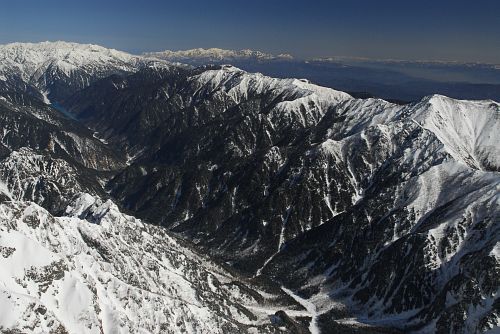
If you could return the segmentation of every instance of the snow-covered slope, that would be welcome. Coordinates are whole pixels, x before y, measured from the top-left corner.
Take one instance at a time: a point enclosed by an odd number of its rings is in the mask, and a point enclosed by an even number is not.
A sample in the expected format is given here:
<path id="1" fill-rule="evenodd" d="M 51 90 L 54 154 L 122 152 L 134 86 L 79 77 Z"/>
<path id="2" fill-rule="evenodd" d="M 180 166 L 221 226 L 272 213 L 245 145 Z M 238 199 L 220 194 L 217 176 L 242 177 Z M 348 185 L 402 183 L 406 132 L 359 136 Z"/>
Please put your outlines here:
<path id="1" fill-rule="evenodd" d="M 8 70 L 20 75 L 25 81 L 38 81 L 49 68 L 57 69 L 67 76 L 71 75 L 72 72 L 82 68 L 91 73 L 97 73 L 108 70 L 109 67 L 129 71 L 133 69 L 133 65 L 140 59 L 126 53 L 111 49 L 107 49 L 97 45 L 62 42 L 45 42 L 41 43 L 14 43 L 0 46 L 0 72 L 9 74 Z"/>
<path id="2" fill-rule="evenodd" d="M 19 87 L 21 81 L 36 88 L 48 103 L 48 97 L 58 100 L 63 99 L 79 89 L 83 89 L 96 80 L 116 73 L 133 72 L 141 68 L 150 66 L 154 67 L 169 66 L 165 61 L 148 59 L 112 49 L 105 48 L 97 45 L 72 43 L 60 41 L 56 42 L 28 43 L 16 43 L 0 45 L 0 89 L 6 90 L 8 88 Z"/>
<path id="3" fill-rule="evenodd" d="M 448 152 L 457 160 L 477 169 L 500 171 L 500 137 L 498 133 L 500 126 L 500 104 L 493 101 L 461 101 L 437 95 L 433 95 L 425 99 L 417 105 L 414 118 L 422 127 L 435 134 L 443 144 Z"/>
<path id="4" fill-rule="evenodd" d="M 194 253 L 166 234 L 162 229 L 145 225 L 132 217 L 122 214 L 111 201 L 103 202 L 88 194 L 82 194 L 67 208 L 66 217 L 55 217 L 36 204 L 28 202 L 5 202 L 0 205 L 0 306 L 1 310 L 0 325 L 1 330 L 19 330 L 34 333 L 60 332 L 69 333 L 229 333 L 250 332 L 251 328 L 256 332 L 273 332 L 266 315 L 257 316 L 245 306 L 258 305 L 258 300 L 238 286 L 237 279 L 203 257 Z"/>
<path id="5" fill-rule="evenodd" d="M 316 306 L 324 311 L 323 322 L 345 323 L 337 314 L 339 302 L 356 315 L 354 320 L 365 324 L 391 326 L 418 333 L 477 333 L 498 330 L 500 315 L 498 310 L 499 270 L 497 251 L 500 244 L 500 177 L 497 164 L 498 152 L 499 105 L 492 101 L 459 101 L 440 96 L 431 96 L 418 103 L 406 106 L 396 106 L 380 100 L 351 100 L 335 109 L 335 117 L 338 121 L 330 123 L 322 131 L 318 146 L 312 147 L 303 165 L 308 169 L 300 182 L 311 184 L 310 189 L 325 193 L 325 200 L 332 209 L 331 217 L 323 224 L 288 240 L 260 270 L 259 274 L 267 274 L 295 286 L 313 301 L 319 300 Z M 351 198 L 342 194 L 347 188 Z"/>
<path id="6" fill-rule="evenodd" d="M 200 100 L 214 93 L 231 97 L 233 104 L 238 105 L 256 97 L 264 96 L 271 100 L 275 99 L 278 103 L 273 107 L 268 116 L 269 120 L 277 126 L 290 121 L 296 121 L 304 126 L 308 126 L 317 123 L 329 107 L 351 99 L 350 94 L 312 84 L 305 80 L 293 79 L 281 79 L 273 78 L 257 73 L 249 73 L 230 65 L 224 65 L 221 69 L 209 70 L 190 78 L 195 90 L 194 98 Z"/>
<path id="7" fill-rule="evenodd" d="M 26 150 L 13 153 L 11 158 L 0 167 L 0 308 L 0 332 L 63 333 L 273 333 L 292 328 L 301 328 L 300 324 L 292 319 L 274 326 L 270 318 L 276 311 L 284 309 L 293 316 L 309 315 L 292 301 L 277 301 L 281 294 L 261 291 L 254 285 L 234 275 L 169 235 L 165 229 L 148 225 L 133 217 L 122 213 L 112 201 L 81 191 L 87 189 L 82 183 L 75 170 L 62 161 L 56 161 L 47 156 L 40 156 Z M 52 203 L 66 204 L 60 215 L 55 216 L 35 202 L 46 205 L 45 192 L 39 192 L 40 185 L 53 191 L 61 190 L 59 197 L 51 196 Z"/>
<path id="8" fill-rule="evenodd" d="M 2 329 L 23 329 L 34 328 L 34 332 L 45 332 L 63 329 L 70 333 L 86 333 L 177 332 L 183 330 L 193 333 L 229 332 L 239 329 L 224 317 L 233 314 L 243 321 L 251 322 L 248 316 L 238 309 L 239 305 L 228 301 L 226 305 L 216 305 L 224 301 L 215 293 L 218 286 L 231 281 L 230 277 L 223 277 L 204 260 L 194 258 L 192 254 L 179 252 L 179 245 L 160 230 L 149 229 L 132 218 L 121 214 L 111 203 L 96 203 L 96 198 L 83 194 L 67 212 L 71 214 L 84 214 L 92 218 L 92 223 L 76 218 L 55 218 L 36 204 L 15 202 L 0 205 L 1 242 L 2 290 Z M 221 313 L 216 314 L 214 308 L 220 308 Z M 192 285 L 204 286 L 195 290 Z"/>

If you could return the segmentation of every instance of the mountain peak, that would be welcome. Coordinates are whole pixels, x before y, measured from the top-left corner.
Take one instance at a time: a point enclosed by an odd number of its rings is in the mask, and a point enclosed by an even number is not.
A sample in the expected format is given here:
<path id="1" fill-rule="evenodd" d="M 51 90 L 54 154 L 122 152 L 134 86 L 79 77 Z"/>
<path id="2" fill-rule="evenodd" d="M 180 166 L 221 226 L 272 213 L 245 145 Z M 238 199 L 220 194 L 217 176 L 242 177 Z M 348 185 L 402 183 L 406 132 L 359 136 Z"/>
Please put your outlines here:
<path id="1" fill-rule="evenodd" d="M 38 43 L 13 43 L 0 45 L 0 59 L 5 60 L 9 60 L 20 63 L 31 61 L 35 62 L 44 61 L 48 59 L 59 59 L 67 61 L 74 61 L 78 60 L 80 62 L 91 61 L 99 57 L 107 56 L 117 58 L 123 60 L 129 60 L 135 56 L 129 54 L 125 52 L 120 51 L 93 44 L 83 44 L 61 41 L 46 41 Z M 16 56 L 14 59 L 12 56 Z"/>
<path id="2" fill-rule="evenodd" d="M 163 60 L 149 59 L 139 56 L 93 44 L 83 44 L 60 41 L 51 42 L 47 41 L 38 43 L 15 43 L 0 45 L 0 81 L 5 85 L 13 87 L 18 79 L 37 88 L 44 97 L 50 95 L 67 96 L 76 90 L 84 88 L 97 79 L 119 73 L 131 73 L 145 67 L 169 67 L 171 64 Z M 63 81 L 72 83 L 63 88 L 59 83 Z"/>
<path id="3" fill-rule="evenodd" d="M 443 144 L 446 150 L 457 160 L 473 168 L 481 170 L 498 170 L 500 166 L 500 152 L 495 129 L 500 128 L 500 104 L 491 100 L 473 101 L 453 99 L 445 96 L 435 94 L 424 98 L 416 107 L 416 111 L 414 115 L 414 120 L 425 129 L 435 134 Z"/>

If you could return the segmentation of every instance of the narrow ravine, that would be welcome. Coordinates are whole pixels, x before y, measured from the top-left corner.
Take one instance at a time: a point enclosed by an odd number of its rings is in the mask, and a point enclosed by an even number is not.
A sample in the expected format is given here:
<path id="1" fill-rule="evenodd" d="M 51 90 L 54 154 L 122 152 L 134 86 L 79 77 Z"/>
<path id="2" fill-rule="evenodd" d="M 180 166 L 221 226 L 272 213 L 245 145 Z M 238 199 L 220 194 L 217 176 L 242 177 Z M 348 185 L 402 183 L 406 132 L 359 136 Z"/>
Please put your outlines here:
<path id="1" fill-rule="evenodd" d="M 52 102 L 50 105 L 66 117 L 72 120 L 77 121 L 78 121 L 78 119 L 64 107 L 60 104 L 56 102 Z"/>
<path id="2" fill-rule="evenodd" d="M 315 305 L 311 302 L 299 296 L 292 291 L 284 287 L 281 287 L 282 290 L 291 297 L 298 303 L 304 307 L 310 315 L 311 317 L 311 321 L 309 327 L 309 331 L 313 334 L 320 334 L 320 330 L 318 324 L 318 318 L 320 314 L 317 311 L 317 309 Z"/>

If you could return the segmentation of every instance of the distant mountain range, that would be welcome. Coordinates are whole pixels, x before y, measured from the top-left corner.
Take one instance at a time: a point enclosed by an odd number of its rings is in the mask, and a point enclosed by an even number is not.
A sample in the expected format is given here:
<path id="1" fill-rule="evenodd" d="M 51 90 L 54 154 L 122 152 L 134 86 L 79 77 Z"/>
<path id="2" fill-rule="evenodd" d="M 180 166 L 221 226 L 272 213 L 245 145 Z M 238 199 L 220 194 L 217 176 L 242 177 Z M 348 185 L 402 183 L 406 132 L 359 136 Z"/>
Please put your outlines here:
<path id="1" fill-rule="evenodd" d="M 257 51 L 246 50 L 236 51 L 217 49 L 194 49 L 183 51 L 169 51 L 145 54 L 149 56 L 198 66 L 209 64 L 231 64 L 251 72 L 260 72 L 267 75 L 284 78 L 291 77 L 305 78 L 318 84 L 349 92 L 356 96 L 362 97 L 373 96 L 401 102 L 417 101 L 427 95 L 438 93 L 461 99 L 492 99 L 500 102 L 500 66 L 491 64 L 427 61 L 375 60 L 364 58 L 338 57 L 307 59 L 300 59 L 287 55 L 272 55 Z"/>
<path id="2" fill-rule="evenodd" d="M 292 56 L 288 54 L 273 55 L 259 51 L 255 51 L 247 49 L 235 51 L 236 50 L 228 50 L 216 48 L 203 49 L 203 48 L 180 51 L 172 51 L 168 50 L 161 52 L 146 53 L 143 55 L 150 57 L 155 57 L 168 60 L 181 62 L 184 60 L 189 62 L 198 61 L 219 61 L 242 60 L 293 60 Z"/>
<path id="3" fill-rule="evenodd" d="M 175 63 L 155 55 L 137 56 L 93 45 L 60 42 L 34 44 L 18 43 L 0 46 L 0 333 L 79 333 L 349 333 L 497 333 L 500 321 L 500 104 L 492 100 L 459 100 L 434 93 L 412 103 L 394 103 L 366 96 L 361 97 L 309 82 L 304 75 L 285 79 L 249 72 L 230 65 L 199 65 Z M 273 68 L 270 64 L 290 64 L 284 68 L 309 69 L 317 63 L 261 56 L 259 60 L 244 58 L 243 64 Z M 320 73 L 332 66 L 342 73 L 342 66 L 321 60 Z M 381 72 L 355 68 L 374 78 Z"/>

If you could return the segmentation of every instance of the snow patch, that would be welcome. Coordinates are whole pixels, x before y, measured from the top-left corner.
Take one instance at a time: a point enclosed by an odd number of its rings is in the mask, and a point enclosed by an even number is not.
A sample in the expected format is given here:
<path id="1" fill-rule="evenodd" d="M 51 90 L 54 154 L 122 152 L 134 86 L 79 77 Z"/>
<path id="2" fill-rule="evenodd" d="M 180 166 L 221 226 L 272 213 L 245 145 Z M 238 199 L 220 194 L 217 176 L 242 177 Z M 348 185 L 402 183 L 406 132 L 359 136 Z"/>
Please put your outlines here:
<path id="1" fill-rule="evenodd" d="M 320 330 L 318 324 L 318 318 L 320 314 L 318 313 L 315 305 L 311 302 L 310 301 L 299 296 L 292 291 L 284 287 L 281 287 L 282 290 L 296 301 L 306 309 L 312 318 L 309 326 L 309 330 L 311 334 L 320 334 Z"/>

